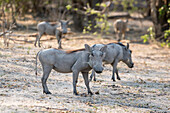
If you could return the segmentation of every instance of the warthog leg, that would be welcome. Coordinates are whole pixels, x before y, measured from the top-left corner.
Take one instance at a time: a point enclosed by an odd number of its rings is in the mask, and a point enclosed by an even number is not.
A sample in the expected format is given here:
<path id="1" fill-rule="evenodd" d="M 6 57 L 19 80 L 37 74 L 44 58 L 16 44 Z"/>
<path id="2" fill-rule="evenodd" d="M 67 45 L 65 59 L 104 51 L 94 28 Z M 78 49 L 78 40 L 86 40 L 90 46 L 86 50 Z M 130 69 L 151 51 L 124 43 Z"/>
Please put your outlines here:
<path id="1" fill-rule="evenodd" d="M 41 33 L 39 33 L 36 37 L 36 39 L 34 44 L 35 48 L 38 40 L 38 45 L 40 48 L 40 39 L 43 34 Z"/>
<path id="2" fill-rule="evenodd" d="M 43 76 L 41 80 L 42 82 L 43 89 L 43 93 L 47 94 L 51 94 L 51 93 L 48 89 L 46 82 L 53 67 L 54 66 L 47 65 L 43 65 Z"/>
<path id="3" fill-rule="evenodd" d="M 35 48 L 39 37 L 39 35 L 38 36 L 37 34 L 36 39 L 34 44 Z"/>
<path id="4" fill-rule="evenodd" d="M 125 32 L 126 31 L 123 31 L 122 36 L 123 39 L 126 39 Z"/>
<path id="5" fill-rule="evenodd" d="M 94 79 L 92 80 L 96 81 L 95 71 L 93 70 L 92 69 L 92 73 L 90 77 L 90 82 L 92 79 L 94 75 Z"/>
<path id="6" fill-rule="evenodd" d="M 59 44 L 58 49 L 62 49 L 61 42 L 61 38 L 59 38 L 58 43 Z"/>
<path id="7" fill-rule="evenodd" d="M 40 35 L 38 39 L 38 46 L 41 47 L 40 44 L 40 39 L 42 35 Z"/>
<path id="8" fill-rule="evenodd" d="M 118 81 L 119 80 L 121 80 L 118 73 L 118 69 L 116 67 L 116 73 Z"/>
<path id="9" fill-rule="evenodd" d="M 120 42 L 121 40 L 121 33 L 119 31 L 116 35 L 117 37 L 117 41 Z"/>
<path id="10" fill-rule="evenodd" d="M 88 94 L 94 95 L 93 94 L 90 89 L 89 84 L 88 76 L 88 72 L 82 72 L 82 73 L 84 80 L 86 86 L 88 90 Z"/>
<path id="11" fill-rule="evenodd" d="M 112 80 L 115 81 L 115 73 L 117 69 L 118 60 L 115 60 L 113 64 L 112 62 L 113 71 L 112 72 Z"/>
<path id="12" fill-rule="evenodd" d="M 61 42 L 62 36 L 62 32 L 58 30 L 56 30 L 56 36 L 58 43 L 59 47 L 58 45 L 58 49 L 62 49 Z"/>
<path id="13" fill-rule="evenodd" d="M 90 77 L 90 80 L 91 82 L 93 77 L 95 78 L 93 80 L 96 81 L 95 71 L 93 70 L 92 69 L 92 73 Z M 116 67 L 116 73 L 118 81 L 119 80 L 121 80 L 118 73 L 118 69 Z"/>
<path id="14" fill-rule="evenodd" d="M 76 95 L 78 95 L 76 88 L 77 80 L 78 80 L 78 76 L 79 72 L 77 71 L 73 71 L 73 93 Z"/>
<path id="15" fill-rule="evenodd" d="M 34 45 L 36 48 L 36 44 L 38 39 L 38 35 L 37 34 L 36 39 Z"/>

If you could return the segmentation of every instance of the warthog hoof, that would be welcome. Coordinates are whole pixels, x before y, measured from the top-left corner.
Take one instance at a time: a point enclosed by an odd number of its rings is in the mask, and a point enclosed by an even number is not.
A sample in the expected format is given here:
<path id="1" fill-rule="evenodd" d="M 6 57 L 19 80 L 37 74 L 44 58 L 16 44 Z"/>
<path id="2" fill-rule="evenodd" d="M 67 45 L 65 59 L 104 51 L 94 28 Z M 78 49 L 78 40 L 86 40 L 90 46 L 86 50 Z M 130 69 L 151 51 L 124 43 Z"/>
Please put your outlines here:
<path id="1" fill-rule="evenodd" d="M 90 92 L 87 93 L 91 95 L 92 95 L 94 94 L 90 91 Z"/>
<path id="2" fill-rule="evenodd" d="M 58 47 L 58 49 L 64 49 L 62 47 Z"/>
<path id="3" fill-rule="evenodd" d="M 112 78 L 113 82 L 117 81 L 116 80 Z"/>
<path id="4" fill-rule="evenodd" d="M 51 92 L 47 91 L 48 92 L 43 91 L 43 93 L 48 94 L 53 94 Z"/>
<path id="5" fill-rule="evenodd" d="M 116 40 L 119 42 L 122 40 L 120 39 Z"/>
<path id="6" fill-rule="evenodd" d="M 121 80 L 120 77 L 117 77 L 118 80 Z"/>
<path id="7" fill-rule="evenodd" d="M 96 81 L 96 78 L 92 79 L 95 81 Z"/>
<path id="8" fill-rule="evenodd" d="M 72 93 L 77 96 L 79 94 L 76 92 Z"/>

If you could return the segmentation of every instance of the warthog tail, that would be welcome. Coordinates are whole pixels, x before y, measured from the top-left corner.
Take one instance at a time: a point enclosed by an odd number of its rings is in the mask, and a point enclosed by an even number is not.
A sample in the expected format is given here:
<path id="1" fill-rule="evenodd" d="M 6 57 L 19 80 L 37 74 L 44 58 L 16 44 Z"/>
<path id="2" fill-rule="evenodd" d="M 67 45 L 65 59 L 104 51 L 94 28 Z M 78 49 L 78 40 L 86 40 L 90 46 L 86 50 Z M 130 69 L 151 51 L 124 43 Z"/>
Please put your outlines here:
<path id="1" fill-rule="evenodd" d="M 40 50 L 36 55 L 36 61 L 35 72 L 36 77 L 37 75 L 37 58 L 40 52 Z"/>

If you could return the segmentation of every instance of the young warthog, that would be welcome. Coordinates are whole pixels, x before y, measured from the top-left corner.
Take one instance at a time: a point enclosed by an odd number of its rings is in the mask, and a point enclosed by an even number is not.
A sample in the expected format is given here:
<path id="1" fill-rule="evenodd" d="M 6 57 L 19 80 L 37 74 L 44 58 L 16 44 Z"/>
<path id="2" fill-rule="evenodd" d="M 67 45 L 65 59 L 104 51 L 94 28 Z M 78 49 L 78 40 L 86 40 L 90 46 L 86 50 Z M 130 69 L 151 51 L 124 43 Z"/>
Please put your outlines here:
<path id="1" fill-rule="evenodd" d="M 35 47 L 38 40 L 38 45 L 40 48 L 40 37 L 41 39 L 42 35 L 46 34 L 47 35 L 52 35 L 56 36 L 57 40 L 58 40 L 58 44 L 59 44 L 58 48 L 62 48 L 61 44 L 62 34 L 66 34 L 67 32 L 67 26 L 69 21 L 60 20 L 60 24 L 62 25 L 56 24 L 53 25 L 48 22 L 42 22 L 37 25 L 38 33 L 38 37 L 37 35 L 36 40 L 34 44 Z"/>
<path id="2" fill-rule="evenodd" d="M 124 21 L 120 19 L 119 19 L 115 21 L 113 25 L 114 25 L 114 30 L 116 34 L 117 39 L 119 42 L 122 38 L 125 39 L 125 32 L 126 34 L 128 20 Z"/>
<path id="3" fill-rule="evenodd" d="M 43 70 L 42 84 L 43 88 L 43 92 L 47 94 L 51 94 L 51 93 L 48 89 L 47 85 L 46 84 L 47 79 L 52 69 L 53 69 L 58 72 L 64 73 L 68 73 L 73 72 L 73 92 L 76 96 L 77 94 L 76 85 L 78 78 L 79 72 L 81 72 L 83 76 L 85 84 L 88 90 L 88 93 L 92 94 L 92 93 L 89 86 L 88 74 L 91 69 L 92 69 L 97 73 L 101 73 L 103 70 L 102 61 L 104 57 L 104 54 L 103 54 L 106 50 L 106 46 L 103 47 L 99 50 L 92 50 L 90 46 L 86 44 L 85 45 L 85 49 L 77 50 L 66 52 L 61 50 L 55 49 L 49 49 L 43 50 L 37 53 L 36 58 L 36 75 L 37 73 L 37 58 L 39 55 L 39 59 L 41 63 Z"/>
<path id="4" fill-rule="evenodd" d="M 120 80 L 120 78 L 118 74 L 118 72 L 117 65 L 119 61 L 123 61 L 129 68 L 133 68 L 134 64 L 132 61 L 132 60 L 131 56 L 132 52 L 129 48 L 129 44 L 127 42 L 127 46 L 126 46 L 121 43 L 116 43 L 118 44 L 112 43 L 106 45 L 102 44 L 94 44 L 96 45 L 92 46 L 92 50 L 100 50 L 101 47 L 102 49 L 105 45 L 107 47 L 104 60 L 103 61 L 107 64 L 111 64 L 113 68 L 113 71 L 112 80 L 115 81 L 115 77 L 114 75 L 116 71 L 117 79 Z M 96 81 L 95 74 L 95 73 L 93 70 L 92 73 L 90 77 L 90 80 L 92 80 L 93 75 L 94 77 L 94 81 Z"/>

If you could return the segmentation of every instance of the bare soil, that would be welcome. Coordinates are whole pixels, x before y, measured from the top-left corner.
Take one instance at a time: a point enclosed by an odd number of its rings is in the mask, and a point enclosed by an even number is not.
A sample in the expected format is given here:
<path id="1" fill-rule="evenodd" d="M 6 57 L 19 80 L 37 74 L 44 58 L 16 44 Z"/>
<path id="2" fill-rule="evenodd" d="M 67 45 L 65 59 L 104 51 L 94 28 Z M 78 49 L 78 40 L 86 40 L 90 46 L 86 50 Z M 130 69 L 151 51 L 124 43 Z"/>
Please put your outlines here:
<path id="1" fill-rule="evenodd" d="M 133 51 L 132 56 L 135 66 L 131 69 L 124 64 L 120 62 L 118 68 L 121 79 L 115 82 L 111 81 L 112 69 L 111 65 L 105 65 L 105 69 L 103 73 L 97 75 L 97 81 L 90 82 L 91 89 L 95 94 L 91 96 L 87 94 L 87 92 L 82 75 L 80 73 L 78 81 L 77 88 L 80 95 L 78 96 L 73 95 L 72 86 L 72 73 L 59 73 L 52 71 L 48 79 L 47 84 L 52 94 L 48 95 L 42 93 L 41 76 L 42 78 L 42 69 L 40 64 L 38 61 L 38 76 L 35 75 L 35 56 L 38 51 L 45 48 L 58 48 L 57 40 L 51 36 L 45 36 L 41 38 L 42 48 L 34 47 L 32 43 L 15 42 L 11 41 L 9 48 L 3 47 L 3 39 L 0 37 L 0 111 L 3 112 L 39 112 L 104 112 L 112 113 L 110 112 L 130 112 L 128 113 L 137 112 L 170 112 L 170 50 L 167 48 L 163 48 L 153 44 L 130 43 L 130 49 Z M 90 34 L 86 35 L 79 33 L 74 33 L 65 36 L 67 37 L 62 42 L 63 50 L 67 50 L 83 48 L 85 43 L 91 45 L 98 43 L 108 43 L 115 42 L 113 34 L 108 35 L 101 38 Z M 146 29 L 152 24 L 145 20 L 142 25 L 139 21 L 131 21 L 129 24 L 130 31 L 128 31 L 127 37 L 131 40 L 136 39 L 140 40 L 140 36 L 146 33 Z M 13 33 L 22 34 L 27 34 L 36 33 L 36 31 L 26 30 L 20 30 Z M 24 37 L 18 37 L 22 40 L 34 41 L 36 38 Z M 124 40 L 123 43 L 129 42 L 128 40 Z M 111 24 L 113 20 L 109 20 Z"/>

